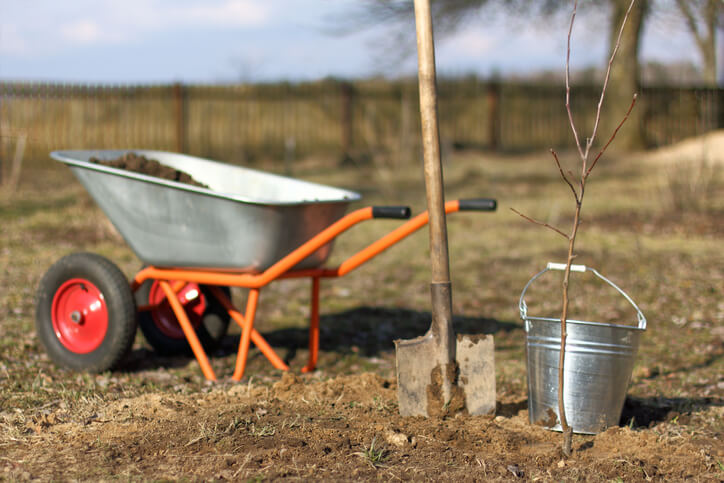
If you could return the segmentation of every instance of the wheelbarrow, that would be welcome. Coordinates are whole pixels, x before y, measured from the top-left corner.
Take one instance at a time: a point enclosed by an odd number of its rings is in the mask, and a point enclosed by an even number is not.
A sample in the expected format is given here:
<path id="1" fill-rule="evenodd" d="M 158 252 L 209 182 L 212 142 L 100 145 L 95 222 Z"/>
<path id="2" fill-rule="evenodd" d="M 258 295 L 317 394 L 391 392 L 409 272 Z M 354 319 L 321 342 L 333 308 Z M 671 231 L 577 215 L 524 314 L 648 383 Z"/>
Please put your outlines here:
<path id="1" fill-rule="evenodd" d="M 51 157 L 68 165 L 144 265 L 130 282 L 113 262 L 95 253 L 74 253 L 61 258 L 46 272 L 39 285 L 36 303 L 36 324 L 38 336 L 51 359 L 61 367 L 97 373 L 115 368 L 130 351 L 138 325 L 151 346 L 159 353 L 170 354 L 191 350 L 207 380 L 217 380 L 206 353 L 223 338 L 232 319 L 242 328 L 232 380 L 241 381 L 252 342 L 277 370 L 290 369 L 254 327 L 261 289 L 278 279 L 311 278 L 311 303 L 308 344 L 310 354 L 302 372 L 315 370 L 319 348 L 319 296 L 321 279 L 342 277 L 429 223 L 428 212 L 412 217 L 406 206 L 378 206 L 361 208 L 346 214 L 349 204 L 362 198 L 354 192 L 186 155 L 158 150 L 53 151 Z M 374 218 L 409 219 L 404 223 L 333 268 L 324 268 L 335 238 L 355 225 Z M 113 160 L 131 151 L 188 174 L 206 187 L 199 187 L 98 164 L 90 159 Z M 482 198 L 446 202 L 447 214 L 463 210 L 495 211 L 496 200 Z M 229 286 L 249 289 L 244 313 L 238 310 L 231 301 Z"/>

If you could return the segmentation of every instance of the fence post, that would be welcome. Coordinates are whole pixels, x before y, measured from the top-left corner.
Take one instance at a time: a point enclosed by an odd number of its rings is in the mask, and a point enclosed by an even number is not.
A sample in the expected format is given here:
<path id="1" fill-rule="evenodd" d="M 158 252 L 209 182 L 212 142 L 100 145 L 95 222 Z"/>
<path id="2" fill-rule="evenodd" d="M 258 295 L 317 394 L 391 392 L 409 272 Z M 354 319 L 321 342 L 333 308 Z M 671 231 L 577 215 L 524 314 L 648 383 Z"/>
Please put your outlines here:
<path id="1" fill-rule="evenodd" d="M 175 111 L 176 151 L 180 153 L 186 153 L 186 113 L 185 90 L 181 83 L 175 83 L 172 88 L 173 92 L 173 99 Z"/>
<path id="2" fill-rule="evenodd" d="M 490 149 L 495 151 L 500 148 L 500 103 L 501 87 L 499 81 L 489 81 L 486 95 L 487 103 L 488 140 Z"/>
<path id="3" fill-rule="evenodd" d="M 349 82 L 343 82 L 340 84 L 341 104 L 341 162 L 346 163 L 352 161 L 351 155 L 353 140 L 353 116 L 354 88 Z"/>
<path id="4" fill-rule="evenodd" d="M 0 82 L 0 185 L 2 185 L 4 178 L 4 165 L 3 161 L 5 150 L 5 140 L 4 125 L 5 127 L 4 118 L 4 114 L 3 103 L 6 102 L 6 82 Z"/>
<path id="5" fill-rule="evenodd" d="M 413 158 L 411 137 L 412 129 L 412 124 L 413 110 L 410 89 L 408 89 L 406 81 L 400 81 L 400 130 L 399 143 L 398 147 L 399 151 L 393 165 L 397 165 L 402 161 L 406 162 Z"/>

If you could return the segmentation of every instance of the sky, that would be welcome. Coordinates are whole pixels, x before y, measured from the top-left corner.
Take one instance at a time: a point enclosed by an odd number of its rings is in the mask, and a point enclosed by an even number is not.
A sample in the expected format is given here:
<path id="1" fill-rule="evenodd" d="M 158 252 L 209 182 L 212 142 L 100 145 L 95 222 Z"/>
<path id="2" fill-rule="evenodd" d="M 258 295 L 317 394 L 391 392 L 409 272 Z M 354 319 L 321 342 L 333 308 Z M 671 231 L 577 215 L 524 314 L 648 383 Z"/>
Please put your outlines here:
<path id="1" fill-rule="evenodd" d="M 390 26 L 356 30 L 342 35 L 339 31 L 345 20 L 354 22 L 359 0 L 0 0 L 0 80 L 19 80 L 94 83 L 216 83 L 314 80 L 330 76 L 343 78 L 412 75 L 416 68 L 414 53 L 402 59 L 394 45 L 385 44 Z M 509 75 L 564 68 L 568 18 L 562 16 L 539 22 L 537 26 L 498 16 L 494 21 L 470 21 L 454 35 L 436 39 L 437 72 L 448 75 Z M 699 64 L 693 42 L 684 30 L 653 22 L 646 31 L 642 48 L 642 59 L 664 62 L 691 61 Z M 605 22 L 581 12 L 574 31 L 572 68 L 603 64 L 606 52 L 606 33 Z M 410 19 L 410 35 L 414 35 L 414 19 Z"/>

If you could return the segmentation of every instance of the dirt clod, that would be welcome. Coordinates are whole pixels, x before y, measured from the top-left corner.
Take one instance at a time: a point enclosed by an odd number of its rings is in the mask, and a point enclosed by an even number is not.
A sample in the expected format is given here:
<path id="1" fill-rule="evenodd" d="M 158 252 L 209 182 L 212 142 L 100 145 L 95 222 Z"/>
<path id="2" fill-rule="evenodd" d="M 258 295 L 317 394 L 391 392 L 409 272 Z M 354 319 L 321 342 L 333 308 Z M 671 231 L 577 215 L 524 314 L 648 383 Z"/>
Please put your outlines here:
<path id="1" fill-rule="evenodd" d="M 444 401 L 443 386 L 443 369 L 439 366 L 433 368 L 431 375 L 431 383 L 427 389 L 427 402 L 428 416 L 436 418 L 440 418 L 456 414 L 465 411 L 465 398 L 464 389 L 457 384 L 459 373 L 459 369 L 457 363 L 453 361 L 445 366 L 444 371 L 444 376 L 446 380 L 452 382 L 451 392 L 449 401 Z"/>
<path id="2" fill-rule="evenodd" d="M 399 447 L 406 447 L 409 443 L 408 437 L 404 434 L 399 432 L 391 431 L 393 430 L 387 430 L 384 435 L 387 442 L 392 445 Z"/>
<path id="3" fill-rule="evenodd" d="M 115 168 L 129 171 L 172 181 L 175 181 L 193 186 L 207 188 L 207 186 L 193 179 L 189 174 L 162 164 L 158 161 L 132 152 L 129 152 L 116 159 L 106 160 L 94 157 L 89 158 L 89 162 Z"/>

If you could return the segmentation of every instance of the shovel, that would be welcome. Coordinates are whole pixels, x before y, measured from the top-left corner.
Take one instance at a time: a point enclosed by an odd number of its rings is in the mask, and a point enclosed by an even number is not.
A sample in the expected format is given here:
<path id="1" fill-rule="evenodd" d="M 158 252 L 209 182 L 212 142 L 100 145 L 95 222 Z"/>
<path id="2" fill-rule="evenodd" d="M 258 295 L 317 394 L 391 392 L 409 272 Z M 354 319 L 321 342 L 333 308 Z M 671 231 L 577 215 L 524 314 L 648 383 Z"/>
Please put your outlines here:
<path id="1" fill-rule="evenodd" d="M 466 409 L 469 414 L 477 415 L 493 413 L 495 408 L 495 385 L 492 335 L 455 336 L 452 325 L 452 291 L 450 279 L 445 211 L 437 109 L 436 77 L 430 0 L 414 0 L 414 6 L 416 21 L 420 102 L 425 180 L 429 218 L 430 247 L 432 280 L 431 285 L 432 323 L 427 333 L 413 340 L 395 340 L 399 411 L 402 416 L 441 416 Z"/>

